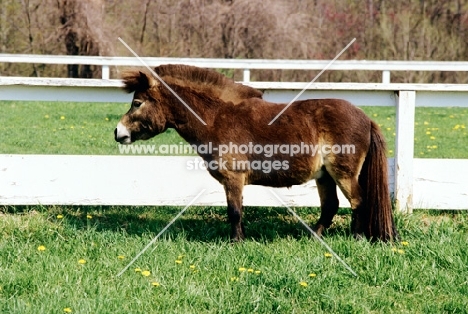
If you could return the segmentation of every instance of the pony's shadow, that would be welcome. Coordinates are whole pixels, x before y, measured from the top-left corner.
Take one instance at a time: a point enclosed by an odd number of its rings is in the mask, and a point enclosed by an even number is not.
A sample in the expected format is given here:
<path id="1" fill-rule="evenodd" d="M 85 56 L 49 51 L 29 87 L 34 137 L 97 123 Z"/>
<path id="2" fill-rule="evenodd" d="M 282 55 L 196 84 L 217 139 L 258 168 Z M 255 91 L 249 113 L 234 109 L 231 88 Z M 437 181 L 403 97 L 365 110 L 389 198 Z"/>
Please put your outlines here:
<path id="1" fill-rule="evenodd" d="M 246 239 L 261 242 L 271 242 L 279 239 L 293 238 L 297 239 L 313 236 L 298 221 L 283 208 L 249 207 L 245 207 L 243 217 Z M 176 220 L 165 232 L 165 237 L 175 238 L 181 237 L 189 241 L 208 242 L 229 241 L 231 227 L 227 219 L 226 209 L 222 207 L 206 207 L 197 209 L 195 213 L 185 214 Z M 118 213 L 105 214 L 107 222 L 101 220 L 99 224 L 95 224 L 96 230 L 122 230 L 131 235 L 139 235 L 151 233 L 155 235 L 165 228 L 168 224 L 179 211 L 174 210 L 169 214 L 163 209 L 162 215 L 155 214 L 151 215 L 127 215 L 123 217 Z M 341 210 L 335 218 L 336 222 L 323 234 L 327 237 L 334 236 L 350 236 L 348 210 Z M 300 215 L 310 227 L 318 220 L 319 209 L 301 209 Z"/>

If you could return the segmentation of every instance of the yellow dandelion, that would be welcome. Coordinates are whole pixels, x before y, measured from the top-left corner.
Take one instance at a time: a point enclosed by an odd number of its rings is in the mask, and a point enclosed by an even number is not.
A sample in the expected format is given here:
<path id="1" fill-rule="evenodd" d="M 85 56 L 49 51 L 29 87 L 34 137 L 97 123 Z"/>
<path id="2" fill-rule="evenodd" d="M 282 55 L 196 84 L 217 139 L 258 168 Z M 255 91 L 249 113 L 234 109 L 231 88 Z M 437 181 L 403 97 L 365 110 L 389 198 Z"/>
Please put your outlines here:
<path id="1" fill-rule="evenodd" d="M 385 118 L 388 120 L 391 120 L 391 118 L 389 117 Z"/>
<path id="2" fill-rule="evenodd" d="M 178 264 L 182 264 L 182 260 L 175 260 L 175 263 Z"/>
<path id="3" fill-rule="evenodd" d="M 375 113 L 374 112 L 373 116 L 376 117 L 379 115 Z"/>
<path id="4" fill-rule="evenodd" d="M 45 251 L 46 249 L 47 248 L 43 245 L 39 245 L 41 246 L 38 246 L 37 250 L 40 251 Z"/>
<path id="5" fill-rule="evenodd" d="M 144 271 L 142 271 L 141 274 L 146 277 L 150 276 L 151 275 L 150 271 L 146 270 Z"/>
<path id="6" fill-rule="evenodd" d="M 262 272 L 259 270 L 255 270 L 255 272 L 254 273 L 258 275 L 259 274 Z"/>
<path id="7" fill-rule="evenodd" d="M 67 313 L 71 313 L 72 311 L 72 309 L 68 307 L 64 308 L 63 311 Z"/>
<path id="8" fill-rule="evenodd" d="M 135 268 L 134 271 L 136 272 L 140 272 L 143 271 L 139 268 Z"/>
<path id="9" fill-rule="evenodd" d="M 405 253 L 404 250 L 400 249 L 399 249 L 396 251 L 400 254 L 404 254 Z"/>
<path id="10" fill-rule="evenodd" d="M 253 273 L 254 271 L 254 269 L 250 268 L 247 270 L 249 273 Z"/>
<path id="11" fill-rule="evenodd" d="M 430 131 L 426 131 L 427 136 L 428 135 L 432 133 Z"/>
<path id="12" fill-rule="evenodd" d="M 425 121 L 424 120 L 424 125 L 429 125 L 429 122 Z"/>
<path id="13" fill-rule="evenodd" d="M 239 278 L 235 276 L 234 276 L 229 279 L 232 281 L 239 281 Z"/>
<path id="14" fill-rule="evenodd" d="M 454 118 L 454 115 L 451 115 L 448 117 L 453 118 Z"/>
<path id="15" fill-rule="evenodd" d="M 80 259 L 79 261 L 78 259 L 78 263 L 82 265 L 86 264 L 86 260 L 84 259 Z"/>
<path id="16" fill-rule="evenodd" d="M 190 265 L 189 268 L 193 270 L 197 267 L 194 265 Z"/>
<path id="17" fill-rule="evenodd" d="M 458 124 L 454 126 L 453 129 L 454 130 L 456 130 L 460 128 L 460 124 L 459 126 Z"/>
<path id="18" fill-rule="evenodd" d="M 389 127 L 387 127 L 386 130 L 389 131 L 392 129 Z"/>
<path id="19" fill-rule="evenodd" d="M 126 257 L 123 255 L 118 255 L 118 259 L 124 260 L 123 259 Z"/>
<path id="20" fill-rule="evenodd" d="M 408 246 L 409 244 L 410 243 L 406 241 L 402 241 L 401 244 L 404 246 Z"/>
<path id="21" fill-rule="evenodd" d="M 152 282 L 151 284 L 153 285 L 151 286 L 158 287 L 160 286 L 160 283 L 158 282 Z"/>
<path id="22" fill-rule="evenodd" d="M 431 140 L 435 140 L 435 137 L 433 136 L 430 137 Z"/>
<path id="23" fill-rule="evenodd" d="M 392 153 L 393 153 L 393 150 L 390 150 L 387 152 Z"/>
<path id="24" fill-rule="evenodd" d="M 438 147 L 437 145 L 434 145 L 430 148 L 435 149 L 439 148 Z"/>
<path id="25" fill-rule="evenodd" d="M 298 284 L 301 285 L 303 287 L 307 287 L 308 285 L 306 282 L 302 281 Z"/>
<path id="26" fill-rule="evenodd" d="M 185 256 L 183 255 L 178 255 L 177 259 L 180 260 Z"/>
<path id="27" fill-rule="evenodd" d="M 46 114 L 44 117 L 44 118 L 48 119 L 49 117 L 50 116 Z"/>
<path id="28" fill-rule="evenodd" d="M 310 272 L 309 277 L 313 277 L 311 278 L 316 277 L 316 274 L 315 273 L 311 273 Z"/>
<path id="29" fill-rule="evenodd" d="M 92 219 L 93 218 L 92 215 L 88 215 L 90 214 L 86 215 L 87 220 L 88 219 Z"/>
<path id="30" fill-rule="evenodd" d="M 393 132 L 393 136 L 396 136 L 396 134 L 397 133 Z"/>
<path id="31" fill-rule="evenodd" d="M 55 217 L 58 219 L 63 219 L 64 216 L 60 214 L 59 214 Z"/>
<path id="32" fill-rule="evenodd" d="M 65 116 L 61 116 L 60 118 L 61 120 L 65 120 Z"/>
<path id="33" fill-rule="evenodd" d="M 392 248 L 392 251 L 395 252 L 398 250 L 396 248 Z"/>
<path id="34" fill-rule="evenodd" d="M 70 126 L 70 129 L 74 129 L 74 126 Z"/>
<path id="35" fill-rule="evenodd" d="M 420 155 L 424 155 L 424 152 L 420 152 Z"/>
<path id="36" fill-rule="evenodd" d="M 328 257 L 332 257 L 332 254 L 327 252 L 327 253 L 324 254 L 324 256 L 330 258 Z"/>
<path id="37" fill-rule="evenodd" d="M 109 121 L 109 118 L 107 117 L 104 119 L 107 121 Z"/>
<path id="38" fill-rule="evenodd" d="M 240 267 L 239 270 L 241 272 L 245 272 L 246 270 L 246 268 L 242 267 Z"/>

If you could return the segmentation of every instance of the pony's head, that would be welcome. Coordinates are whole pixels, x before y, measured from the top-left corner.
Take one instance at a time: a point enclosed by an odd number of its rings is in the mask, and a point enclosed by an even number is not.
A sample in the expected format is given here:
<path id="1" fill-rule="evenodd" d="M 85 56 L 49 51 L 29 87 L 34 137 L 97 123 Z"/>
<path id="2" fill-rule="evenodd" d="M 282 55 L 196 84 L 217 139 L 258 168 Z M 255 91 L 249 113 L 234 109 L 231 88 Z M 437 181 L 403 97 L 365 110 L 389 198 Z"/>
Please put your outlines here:
<path id="1" fill-rule="evenodd" d="M 121 119 L 114 132 L 115 136 L 115 140 L 123 144 L 130 144 L 138 140 L 145 140 L 163 132 L 167 129 L 167 125 L 166 116 L 163 111 L 163 107 L 159 105 L 162 99 L 159 90 L 159 81 L 150 74 L 140 71 L 131 71 L 123 73 L 123 77 L 124 89 L 129 93 L 134 92 L 132 103 L 130 109 Z"/>
<path id="2" fill-rule="evenodd" d="M 130 110 L 123 116 L 115 130 L 115 140 L 123 144 L 130 144 L 135 141 L 148 139 L 163 132 L 168 128 L 182 125 L 188 121 L 183 110 L 175 111 L 177 107 L 170 107 L 175 99 L 158 79 L 149 73 L 134 70 L 126 72 L 122 76 L 125 90 L 130 93 L 135 92 Z M 262 98 L 262 93 L 254 88 L 237 83 L 221 74 L 215 71 L 186 65 L 161 65 L 154 69 L 160 78 L 173 88 L 178 87 L 179 92 L 187 91 L 186 100 L 197 94 L 200 99 L 213 99 L 220 105 L 224 104 L 237 105 L 247 99 L 254 98 Z M 203 100 L 204 105 L 208 103 Z"/>

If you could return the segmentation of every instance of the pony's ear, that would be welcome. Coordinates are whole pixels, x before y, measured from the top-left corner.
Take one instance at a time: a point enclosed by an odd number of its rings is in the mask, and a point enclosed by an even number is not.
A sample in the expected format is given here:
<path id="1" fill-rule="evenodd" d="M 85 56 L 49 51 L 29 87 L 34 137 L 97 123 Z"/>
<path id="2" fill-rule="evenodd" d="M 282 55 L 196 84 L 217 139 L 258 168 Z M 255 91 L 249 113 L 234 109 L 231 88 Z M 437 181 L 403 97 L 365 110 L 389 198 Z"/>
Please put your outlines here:
<path id="1" fill-rule="evenodd" d="M 145 90 L 149 89 L 155 86 L 157 83 L 155 79 L 152 75 L 145 72 L 139 71 L 140 77 L 139 79 L 140 85 Z"/>
<path id="2" fill-rule="evenodd" d="M 157 85 L 157 82 L 153 76 L 144 72 L 140 71 L 127 71 L 122 74 L 123 83 L 124 83 L 123 89 L 129 93 L 136 91 L 145 91 Z"/>

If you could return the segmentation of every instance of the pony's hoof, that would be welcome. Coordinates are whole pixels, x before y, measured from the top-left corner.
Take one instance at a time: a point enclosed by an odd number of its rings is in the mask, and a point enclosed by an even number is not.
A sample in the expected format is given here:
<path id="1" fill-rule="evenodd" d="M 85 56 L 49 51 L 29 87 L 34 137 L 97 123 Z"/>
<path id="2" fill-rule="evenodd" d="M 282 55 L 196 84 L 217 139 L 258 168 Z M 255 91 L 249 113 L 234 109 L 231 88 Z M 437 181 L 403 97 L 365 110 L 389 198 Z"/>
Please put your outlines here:
<path id="1" fill-rule="evenodd" d="M 244 242 L 242 241 L 246 238 L 245 237 L 244 235 L 245 234 L 237 232 L 239 233 L 235 233 L 231 235 L 231 243 L 237 243 Z"/>
<path id="2" fill-rule="evenodd" d="M 322 237 L 322 234 L 325 229 L 325 227 L 324 226 L 320 224 L 316 224 L 313 228 L 313 231 L 320 237 Z"/>
<path id="3" fill-rule="evenodd" d="M 244 239 L 239 237 L 235 237 L 237 238 L 231 238 L 230 242 L 232 243 L 230 244 L 235 244 L 243 242 Z"/>
<path id="4" fill-rule="evenodd" d="M 355 240 L 362 240 L 366 239 L 364 235 L 361 233 L 354 233 L 353 236 Z"/>

